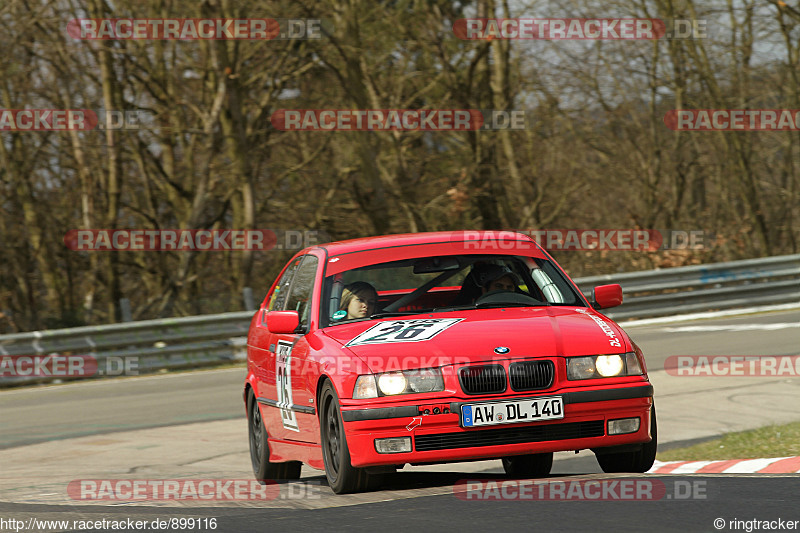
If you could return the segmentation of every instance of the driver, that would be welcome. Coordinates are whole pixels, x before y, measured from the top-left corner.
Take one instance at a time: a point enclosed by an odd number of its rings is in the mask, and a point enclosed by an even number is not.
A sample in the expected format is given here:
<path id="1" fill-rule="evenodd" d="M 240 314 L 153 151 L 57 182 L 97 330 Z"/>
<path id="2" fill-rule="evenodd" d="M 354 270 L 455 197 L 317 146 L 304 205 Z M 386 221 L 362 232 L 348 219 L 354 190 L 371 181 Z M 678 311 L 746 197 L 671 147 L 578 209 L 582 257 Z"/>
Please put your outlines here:
<path id="1" fill-rule="evenodd" d="M 489 265 L 477 273 L 476 280 L 477 284 L 481 289 L 483 295 L 495 291 L 517 292 L 517 286 L 521 283 L 519 277 L 511 269 L 506 266 L 496 265 Z"/>
<path id="2" fill-rule="evenodd" d="M 376 290 L 371 284 L 361 281 L 356 281 L 344 287 L 341 299 L 340 310 L 346 312 L 346 319 L 363 318 L 373 314 L 377 305 L 378 299 L 378 295 Z"/>

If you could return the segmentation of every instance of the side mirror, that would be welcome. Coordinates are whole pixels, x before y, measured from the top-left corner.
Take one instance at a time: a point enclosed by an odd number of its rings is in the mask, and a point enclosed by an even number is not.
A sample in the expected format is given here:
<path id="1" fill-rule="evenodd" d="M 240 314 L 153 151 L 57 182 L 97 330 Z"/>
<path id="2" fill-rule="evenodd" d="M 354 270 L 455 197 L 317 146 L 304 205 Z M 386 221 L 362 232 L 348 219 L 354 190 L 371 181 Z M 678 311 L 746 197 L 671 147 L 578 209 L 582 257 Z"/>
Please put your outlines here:
<path id="1" fill-rule="evenodd" d="M 601 309 L 615 307 L 621 305 L 623 301 L 623 294 L 621 286 L 618 284 L 610 284 L 608 285 L 598 286 L 593 288 L 592 295 L 592 306 L 596 309 Z"/>
<path id="2" fill-rule="evenodd" d="M 271 311 L 266 314 L 266 324 L 269 331 L 275 334 L 290 334 L 295 333 L 299 325 L 299 313 L 296 311 Z"/>

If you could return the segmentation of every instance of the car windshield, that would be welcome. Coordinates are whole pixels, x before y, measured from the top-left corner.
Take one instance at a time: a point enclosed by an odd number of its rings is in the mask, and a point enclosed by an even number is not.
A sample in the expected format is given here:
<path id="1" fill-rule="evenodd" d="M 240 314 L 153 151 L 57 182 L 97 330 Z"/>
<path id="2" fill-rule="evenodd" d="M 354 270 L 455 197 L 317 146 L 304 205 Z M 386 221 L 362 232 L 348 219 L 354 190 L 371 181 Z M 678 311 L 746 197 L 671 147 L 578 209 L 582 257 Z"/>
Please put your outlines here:
<path id="1" fill-rule="evenodd" d="M 508 255 L 449 255 L 399 260 L 358 267 L 326 277 L 321 309 L 323 326 L 387 316 L 411 315 L 426 312 L 444 312 L 493 307 L 565 305 L 585 305 L 571 285 L 551 262 L 542 258 Z"/>

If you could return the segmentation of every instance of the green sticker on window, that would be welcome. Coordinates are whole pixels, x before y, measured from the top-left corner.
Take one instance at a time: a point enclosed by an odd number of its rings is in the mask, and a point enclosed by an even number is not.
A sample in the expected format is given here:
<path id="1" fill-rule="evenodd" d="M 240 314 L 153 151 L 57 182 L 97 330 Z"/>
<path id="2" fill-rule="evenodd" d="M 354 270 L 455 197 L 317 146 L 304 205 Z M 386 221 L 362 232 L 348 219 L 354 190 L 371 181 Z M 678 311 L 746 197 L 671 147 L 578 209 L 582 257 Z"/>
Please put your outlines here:
<path id="1" fill-rule="evenodd" d="M 335 320 L 339 320 L 345 317 L 346 317 L 347 313 L 345 310 L 340 310 L 334 313 L 332 318 Z"/>

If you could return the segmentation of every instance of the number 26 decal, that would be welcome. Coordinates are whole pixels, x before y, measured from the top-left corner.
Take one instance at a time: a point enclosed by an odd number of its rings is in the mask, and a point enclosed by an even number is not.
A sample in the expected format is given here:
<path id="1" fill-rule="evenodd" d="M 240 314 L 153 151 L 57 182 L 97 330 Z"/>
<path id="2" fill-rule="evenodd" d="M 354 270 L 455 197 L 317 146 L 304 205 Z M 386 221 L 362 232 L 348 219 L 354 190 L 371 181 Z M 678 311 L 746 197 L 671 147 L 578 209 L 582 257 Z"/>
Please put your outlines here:
<path id="1" fill-rule="evenodd" d="M 463 320 L 462 318 L 449 318 L 447 319 L 420 319 L 394 320 L 379 323 L 365 331 L 347 343 L 346 346 L 406 342 L 415 342 L 429 340 L 451 326 Z"/>

